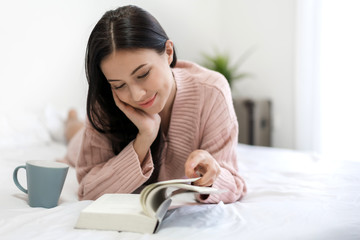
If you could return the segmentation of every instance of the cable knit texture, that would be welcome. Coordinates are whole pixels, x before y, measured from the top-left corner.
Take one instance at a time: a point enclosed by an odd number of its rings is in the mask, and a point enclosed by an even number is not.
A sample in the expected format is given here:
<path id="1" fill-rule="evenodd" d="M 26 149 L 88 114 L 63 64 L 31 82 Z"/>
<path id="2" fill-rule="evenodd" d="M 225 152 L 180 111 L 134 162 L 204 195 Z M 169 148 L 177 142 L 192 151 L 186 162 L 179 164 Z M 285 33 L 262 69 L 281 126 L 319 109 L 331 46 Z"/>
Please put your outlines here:
<path id="1" fill-rule="evenodd" d="M 184 164 L 191 152 L 198 149 L 206 150 L 217 160 L 221 168 L 220 174 L 214 183 L 212 187 L 229 190 L 225 193 L 213 194 L 204 199 L 198 196 L 198 200 L 205 203 L 216 203 L 221 201 L 228 203 L 239 200 L 246 192 L 245 183 L 238 173 L 236 150 L 238 129 L 238 125 L 232 101 L 230 89 L 226 80 L 221 74 L 206 69 L 193 63 L 179 60 L 173 71 L 177 87 L 176 95 L 173 106 L 168 133 L 165 137 L 165 144 L 162 149 L 163 151 L 159 176 L 159 181 L 185 177 L 184 172 Z M 131 193 L 140 187 L 151 175 L 153 171 L 153 165 L 150 150 L 142 167 L 131 142 L 117 155 L 113 154 L 109 140 L 103 135 L 94 130 L 88 121 L 84 130 L 78 133 L 69 144 L 67 159 L 71 163 L 76 166 L 77 176 L 80 185 L 78 194 L 80 199 L 95 199 L 106 193 Z"/>

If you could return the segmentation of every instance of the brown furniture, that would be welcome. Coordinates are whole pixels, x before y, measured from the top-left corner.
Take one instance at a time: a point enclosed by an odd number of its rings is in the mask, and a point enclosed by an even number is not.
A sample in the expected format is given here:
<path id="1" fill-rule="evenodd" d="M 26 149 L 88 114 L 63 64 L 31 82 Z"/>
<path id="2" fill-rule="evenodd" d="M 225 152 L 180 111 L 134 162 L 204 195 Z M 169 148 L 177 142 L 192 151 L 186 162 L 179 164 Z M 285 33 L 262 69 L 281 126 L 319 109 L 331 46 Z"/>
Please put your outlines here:
<path id="1" fill-rule="evenodd" d="M 266 99 L 258 100 L 246 98 L 235 98 L 233 102 L 239 125 L 239 135 L 238 142 L 244 144 L 262 146 L 271 146 L 271 101 Z"/>

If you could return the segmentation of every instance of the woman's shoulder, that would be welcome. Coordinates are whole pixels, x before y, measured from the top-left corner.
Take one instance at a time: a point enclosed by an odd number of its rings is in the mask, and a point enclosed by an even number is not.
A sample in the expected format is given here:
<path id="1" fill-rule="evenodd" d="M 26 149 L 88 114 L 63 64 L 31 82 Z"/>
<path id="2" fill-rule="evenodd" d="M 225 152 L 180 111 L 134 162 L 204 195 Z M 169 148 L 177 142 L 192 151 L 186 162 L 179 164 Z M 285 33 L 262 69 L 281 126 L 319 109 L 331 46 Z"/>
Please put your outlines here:
<path id="1" fill-rule="evenodd" d="M 175 74 L 179 79 L 177 79 L 181 81 L 183 80 L 188 83 L 197 85 L 201 87 L 213 88 L 215 90 L 219 90 L 222 92 L 228 92 L 230 88 L 228 82 L 224 76 L 218 72 L 208 69 L 196 63 L 189 61 L 179 60 L 176 65 L 174 69 Z"/>
<path id="2" fill-rule="evenodd" d="M 88 118 L 85 119 L 84 134 L 84 141 L 88 144 L 94 147 L 96 147 L 108 150 L 112 150 L 110 140 L 107 138 L 105 134 L 99 132 L 93 127 Z"/>

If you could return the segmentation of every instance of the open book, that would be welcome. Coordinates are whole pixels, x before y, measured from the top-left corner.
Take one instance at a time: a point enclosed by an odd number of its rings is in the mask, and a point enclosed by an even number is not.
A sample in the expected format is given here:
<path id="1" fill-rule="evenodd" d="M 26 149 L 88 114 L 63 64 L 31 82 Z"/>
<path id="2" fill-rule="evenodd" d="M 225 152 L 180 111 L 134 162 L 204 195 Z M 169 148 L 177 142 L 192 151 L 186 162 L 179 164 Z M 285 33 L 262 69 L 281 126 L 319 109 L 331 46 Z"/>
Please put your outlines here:
<path id="1" fill-rule="evenodd" d="M 202 194 L 208 194 L 224 192 L 211 187 L 201 187 L 188 184 L 195 181 L 200 178 L 193 178 L 191 179 L 178 179 L 154 183 L 147 186 L 142 190 L 140 194 L 105 194 L 81 211 L 77 222 L 75 228 L 124 231 L 146 233 L 152 233 L 156 232 L 167 211 L 171 204 L 171 198 L 178 193 L 191 192 Z"/>

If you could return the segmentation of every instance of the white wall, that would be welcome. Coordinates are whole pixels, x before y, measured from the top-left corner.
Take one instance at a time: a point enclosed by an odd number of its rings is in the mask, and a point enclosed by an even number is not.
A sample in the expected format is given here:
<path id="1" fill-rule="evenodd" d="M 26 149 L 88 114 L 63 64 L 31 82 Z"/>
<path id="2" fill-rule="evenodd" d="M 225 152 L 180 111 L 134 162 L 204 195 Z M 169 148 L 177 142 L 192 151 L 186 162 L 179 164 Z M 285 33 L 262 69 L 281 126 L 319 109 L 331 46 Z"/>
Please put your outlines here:
<path id="1" fill-rule="evenodd" d="M 0 76 L 1 85 L 0 92 L 0 101 L 2 112 L 4 108 L 10 111 L 33 111 L 38 112 L 42 110 L 46 103 L 51 103 L 60 108 L 77 107 L 83 106 L 86 93 L 86 84 L 84 77 L 84 54 L 88 32 L 96 14 L 96 7 L 88 7 L 87 14 L 83 14 L 83 8 L 84 2 L 72 1 L 47 1 L 35 0 L 33 1 L 2 1 L 0 9 L 1 52 L 0 63 L 1 67 Z"/>
<path id="2" fill-rule="evenodd" d="M 273 118 L 273 131 L 272 140 L 273 146 L 279 147 L 294 148 L 294 66 L 295 34 L 296 0 L 273 0 L 269 1 L 263 0 L 239 0 L 237 1 L 222 1 L 222 17 L 225 21 L 221 31 L 225 43 L 227 47 L 236 58 L 242 54 L 249 48 L 253 48 L 254 52 L 243 65 L 243 70 L 253 75 L 253 77 L 239 81 L 236 87 L 239 95 L 260 98 L 268 98 L 272 100 Z"/>
<path id="3" fill-rule="evenodd" d="M 14 111 L 19 108 L 40 112 L 48 102 L 63 110 L 71 107 L 84 108 L 86 99 L 86 81 L 84 71 L 84 58 L 87 39 L 93 26 L 106 10 L 113 9 L 120 5 L 136 4 L 148 10 L 160 21 L 170 37 L 175 41 L 179 57 L 194 60 L 199 54 L 199 46 L 203 47 L 215 45 L 211 40 L 218 39 L 218 0 L 194 1 L 189 0 L 179 1 L 154 0 L 150 1 L 114 1 L 80 0 L 74 1 L 68 0 L 58 1 L 36 0 L 29 1 L 25 0 L 18 1 L 0 1 L 0 28 L 1 33 L 0 52 L 0 109 L 4 109 Z"/>
<path id="4" fill-rule="evenodd" d="M 179 58 L 201 62 L 201 52 L 211 52 L 214 48 L 229 50 L 235 59 L 250 47 L 255 47 L 255 51 L 245 63 L 243 67 L 244 71 L 252 73 L 254 77 L 242 81 L 237 84 L 237 95 L 272 99 L 274 115 L 273 144 L 277 147 L 294 148 L 294 79 L 294 54 L 295 0 L 251 0 L 151 0 L 126 1 L 68 0 L 57 1 L 37 0 L 0 1 L 0 30 L 1 34 L 0 45 L 0 112 L 24 110 L 41 112 L 48 102 L 61 109 L 73 107 L 84 109 L 86 97 L 86 81 L 84 73 L 84 56 L 87 39 L 93 26 L 105 11 L 129 3 L 136 4 L 152 13 L 160 22 L 170 37 L 175 43 Z"/>

